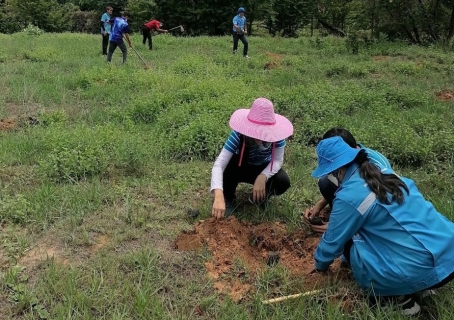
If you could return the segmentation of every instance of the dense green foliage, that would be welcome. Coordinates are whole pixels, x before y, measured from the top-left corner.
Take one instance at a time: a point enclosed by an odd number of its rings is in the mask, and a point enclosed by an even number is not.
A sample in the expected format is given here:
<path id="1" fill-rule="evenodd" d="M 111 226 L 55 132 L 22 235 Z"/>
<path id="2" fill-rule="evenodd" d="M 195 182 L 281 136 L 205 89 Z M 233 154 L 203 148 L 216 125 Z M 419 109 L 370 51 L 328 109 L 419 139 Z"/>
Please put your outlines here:
<path id="1" fill-rule="evenodd" d="M 140 46 L 140 35 L 132 35 L 132 42 L 143 57 L 156 66 L 144 71 L 142 63 L 131 50 L 127 63 L 122 65 L 119 51 L 114 54 L 112 65 L 108 66 L 101 54 L 101 39 L 97 35 L 44 32 L 31 26 L 26 31 L 10 35 L 0 35 L 0 88 L 0 125 L 11 119 L 15 128 L 0 131 L 0 221 L 2 226 L 0 312 L 5 319 L 286 319 L 358 319 L 403 319 L 397 312 L 386 309 L 373 313 L 353 285 L 343 291 L 355 300 L 353 310 L 343 308 L 341 303 L 320 303 L 320 299 L 304 298 L 270 306 L 261 305 L 261 299 L 301 292 L 305 278 L 292 276 L 282 267 L 266 269 L 253 282 L 254 292 L 238 304 L 214 289 L 203 265 L 211 255 L 203 250 L 196 252 L 175 252 L 173 240 L 183 230 L 190 230 L 195 222 L 187 218 L 183 208 L 188 205 L 200 209 L 202 219 L 209 218 L 211 201 L 209 189 L 211 167 L 229 132 L 228 119 L 235 109 L 249 106 L 255 98 L 263 96 L 273 100 L 276 111 L 292 120 L 296 131 L 288 143 L 284 165 L 292 181 L 291 190 L 273 201 L 268 211 L 241 210 L 239 214 L 249 222 L 284 221 L 290 230 L 301 228 L 300 213 L 319 197 L 316 182 L 310 175 L 316 164 L 314 147 L 326 130 L 333 126 L 343 126 L 351 130 L 360 142 L 385 154 L 390 160 L 398 173 L 414 179 L 422 193 L 449 219 L 454 219 L 453 193 L 454 101 L 437 97 L 444 90 L 453 90 L 454 56 L 438 47 L 409 46 L 400 42 L 356 43 L 341 37 L 249 37 L 251 60 L 231 55 L 231 37 L 174 37 L 163 35 L 155 38 L 155 51 Z M 430 318 L 449 319 L 454 306 L 451 298 L 453 286 L 449 285 L 438 292 L 429 308 Z M 24 260 L 34 246 L 54 249 L 55 257 L 39 263 Z M 327 297 L 341 289 L 334 274 L 333 286 L 326 289 Z M 239 197 L 246 199 L 249 191 L 240 186 Z M 248 269 L 231 275 L 239 280 L 238 274 L 248 276 Z M 98 245 L 100 236 L 105 236 L 104 247 Z"/>
<path id="2" fill-rule="evenodd" d="M 188 35 L 225 35 L 231 33 L 231 21 L 239 6 L 245 6 L 250 32 L 258 34 L 268 33 L 274 35 L 278 34 L 293 37 L 305 33 L 313 34 L 318 28 L 322 33 L 340 36 L 350 35 L 361 41 L 374 41 L 383 37 L 387 39 L 405 39 L 411 43 L 425 45 L 437 42 L 449 44 L 454 34 L 454 3 L 449 0 L 398 0 L 392 1 L 382 0 L 246 0 L 238 2 L 205 0 L 201 1 L 157 0 L 121 0 L 103 1 L 81 0 L 11 0 L 0 5 L 0 33 L 14 33 L 29 24 L 33 24 L 46 31 L 57 32 L 72 31 L 93 33 L 98 31 L 99 18 L 107 5 L 113 6 L 116 16 L 123 10 L 129 11 L 133 18 L 131 22 L 134 31 L 139 32 L 142 23 L 152 18 L 164 20 L 167 28 L 183 24 Z"/>

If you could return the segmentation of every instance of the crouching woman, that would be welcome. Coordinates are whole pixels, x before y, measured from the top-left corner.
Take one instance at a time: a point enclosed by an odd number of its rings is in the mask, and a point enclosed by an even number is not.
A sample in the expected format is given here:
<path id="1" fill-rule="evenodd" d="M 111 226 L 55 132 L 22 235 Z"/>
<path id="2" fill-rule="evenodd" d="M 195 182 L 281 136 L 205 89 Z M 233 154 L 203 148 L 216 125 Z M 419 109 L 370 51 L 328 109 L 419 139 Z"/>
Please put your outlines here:
<path id="1" fill-rule="evenodd" d="M 282 168 L 284 159 L 285 139 L 293 134 L 293 126 L 287 118 L 274 113 L 274 106 L 270 100 L 263 98 L 258 98 L 253 103 L 250 109 L 237 109 L 230 118 L 229 125 L 233 130 L 224 145 L 212 168 L 211 191 L 214 195 L 214 200 L 212 208 L 212 215 L 218 219 L 232 214 L 235 208 L 236 188 L 241 181 L 253 185 L 252 193 L 249 199 L 250 202 L 263 205 L 271 196 L 283 194 L 290 186 L 290 181 L 288 175 Z"/>
<path id="2" fill-rule="evenodd" d="M 318 166 L 312 175 L 317 178 L 331 173 L 341 184 L 335 196 L 329 222 L 315 253 L 315 271 L 326 271 L 335 258 L 343 254 L 350 265 L 356 282 L 363 289 L 370 293 L 371 298 L 379 297 L 387 300 L 396 301 L 404 315 L 412 315 L 419 312 L 420 307 L 413 298 L 416 293 L 440 287 L 454 278 L 454 224 L 436 210 L 430 202 L 426 201 L 412 180 L 398 176 L 389 168 L 383 172 L 370 162 L 364 150 L 350 147 L 339 137 L 333 137 L 321 141 L 317 146 Z"/>

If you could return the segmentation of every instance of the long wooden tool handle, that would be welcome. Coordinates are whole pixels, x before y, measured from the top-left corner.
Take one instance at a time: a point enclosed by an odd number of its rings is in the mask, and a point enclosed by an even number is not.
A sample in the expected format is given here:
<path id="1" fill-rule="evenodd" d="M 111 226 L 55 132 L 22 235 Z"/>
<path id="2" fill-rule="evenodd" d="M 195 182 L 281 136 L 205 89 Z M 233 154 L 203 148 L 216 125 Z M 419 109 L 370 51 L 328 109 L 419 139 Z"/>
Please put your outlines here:
<path id="1" fill-rule="evenodd" d="M 323 291 L 322 289 L 318 289 L 320 290 L 315 290 L 302 293 L 285 296 L 267 300 L 263 300 L 262 303 L 263 304 L 270 304 L 296 298 L 304 296 L 308 296 L 317 294 Z"/>

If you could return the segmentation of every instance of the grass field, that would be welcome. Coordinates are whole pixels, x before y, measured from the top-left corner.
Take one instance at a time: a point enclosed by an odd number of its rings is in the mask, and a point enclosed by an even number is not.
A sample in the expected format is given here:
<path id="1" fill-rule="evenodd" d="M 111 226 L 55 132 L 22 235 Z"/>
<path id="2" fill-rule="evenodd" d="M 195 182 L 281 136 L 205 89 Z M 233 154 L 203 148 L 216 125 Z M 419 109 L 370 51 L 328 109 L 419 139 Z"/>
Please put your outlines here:
<path id="1" fill-rule="evenodd" d="M 211 202 L 209 188 L 212 163 L 229 133 L 228 120 L 234 109 L 249 106 L 255 98 L 262 96 L 274 101 L 276 111 L 292 120 L 296 131 L 288 144 L 285 166 L 292 180 L 292 188 L 264 212 L 245 206 L 237 216 L 252 224 L 281 222 L 290 233 L 305 227 L 300 224 L 300 213 L 318 199 L 316 181 L 309 175 L 315 167 L 315 145 L 325 131 L 334 125 L 349 128 L 360 142 L 385 154 L 399 173 L 415 180 L 422 193 L 447 217 L 454 220 L 453 185 L 454 115 L 454 55 L 434 47 L 425 48 L 395 43 L 380 43 L 360 47 L 358 55 L 350 54 L 344 40 L 336 38 L 250 38 L 250 59 L 231 55 L 231 37 L 180 38 L 163 35 L 154 37 L 154 51 L 148 51 L 140 42 L 140 35 L 133 35 L 132 40 L 139 53 L 154 67 L 147 70 L 130 49 L 127 65 L 122 65 L 118 49 L 109 67 L 101 53 L 101 36 L 78 34 L 46 34 L 35 36 L 20 34 L 0 35 L 0 137 L 0 212 L 1 226 L 0 269 L 0 312 L 2 319 L 368 319 L 401 319 L 400 314 L 387 309 L 371 311 L 351 281 L 348 288 L 334 280 L 321 297 L 306 297 L 272 305 L 261 305 L 262 299 L 302 292 L 306 280 L 304 276 L 295 276 L 284 267 L 266 268 L 253 274 L 241 260 L 235 261 L 237 271 L 223 277 L 245 276 L 250 287 L 246 296 L 236 300 L 215 286 L 205 267 L 214 253 L 206 248 L 193 251 L 176 251 L 174 242 L 183 231 L 189 232 L 198 221 L 210 218 Z M 424 315 L 428 319 L 452 319 L 454 285 L 448 285 L 430 302 Z M 187 207 L 200 210 L 198 218 L 187 217 Z M 243 185 L 239 192 L 246 197 L 248 189 Z"/>

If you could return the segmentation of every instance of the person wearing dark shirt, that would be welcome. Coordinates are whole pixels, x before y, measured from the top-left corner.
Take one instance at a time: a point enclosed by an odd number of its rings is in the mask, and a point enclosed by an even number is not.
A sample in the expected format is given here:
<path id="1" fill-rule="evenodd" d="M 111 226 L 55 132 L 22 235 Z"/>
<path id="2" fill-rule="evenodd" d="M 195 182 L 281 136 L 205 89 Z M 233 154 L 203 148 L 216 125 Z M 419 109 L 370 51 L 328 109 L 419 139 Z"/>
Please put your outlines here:
<path id="1" fill-rule="evenodd" d="M 128 22 L 127 22 L 130 16 L 128 12 L 124 12 L 122 17 L 117 17 L 109 21 L 112 27 L 111 29 L 109 51 L 107 57 L 107 62 L 110 63 L 114 52 L 117 47 L 119 47 L 123 54 L 123 63 L 125 63 L 127 58 L 127 48 L 123 40 L 123 34 L 130 47 L 133 47 L 129 36 L 130 30 Z"/>

